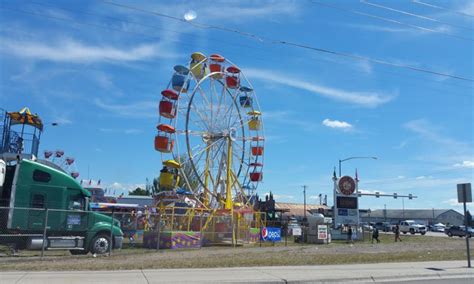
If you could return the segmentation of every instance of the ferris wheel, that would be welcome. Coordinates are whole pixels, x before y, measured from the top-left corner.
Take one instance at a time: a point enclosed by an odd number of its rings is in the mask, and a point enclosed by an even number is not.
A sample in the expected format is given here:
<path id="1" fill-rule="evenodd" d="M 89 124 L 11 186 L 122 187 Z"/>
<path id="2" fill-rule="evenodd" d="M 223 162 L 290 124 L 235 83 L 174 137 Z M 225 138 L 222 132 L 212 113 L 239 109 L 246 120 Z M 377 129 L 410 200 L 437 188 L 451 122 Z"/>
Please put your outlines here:
<path id="1" fill-rule="evenodd" d="M 231 209 L 235 207 L 244 207 L 249 201 L 249 195 L 244 191 L 250 188 L 256 189 L 263 176 L 264 138 L 262 115 L 255 92 L 252 86 L 239 67 L 220 55 L 214 54 L 208 57 L 201 53 L 197 52 L 192 54 L 189 64 L 174 66 L 174 73 L 166 89 L 161 92 L 162 96 L 159 105 L 159 121 L 155 138 L 155 149 L 162 153 L 163 169 L 160 175 L 160 188 L 167 190 L 184 190 L 191 193 L 203 207 Z"/>

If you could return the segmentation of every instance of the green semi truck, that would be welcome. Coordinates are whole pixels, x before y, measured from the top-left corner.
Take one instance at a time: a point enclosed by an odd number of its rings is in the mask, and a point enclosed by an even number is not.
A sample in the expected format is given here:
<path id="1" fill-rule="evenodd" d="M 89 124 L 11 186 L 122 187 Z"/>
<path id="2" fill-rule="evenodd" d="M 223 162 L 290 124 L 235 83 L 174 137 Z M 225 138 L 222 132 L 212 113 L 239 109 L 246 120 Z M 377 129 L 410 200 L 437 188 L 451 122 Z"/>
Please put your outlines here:
<path id="1" fill-rule="evenodd" d="M 86 190 L 72 177 L 60 168 L 47 161 L 20 158 L 13 160 L 0 159 L 0 244 L 12 246 L 18 249 L 44 249 L 48 250 L 59 249 L 69 250 L 73 254 L 86 254 L 90 252 L 94 254 L 101 254 L 106 253 L 112 248 L 121 248 L 123 237 L 119 221 L 108 216 L 90 211 L 89 203 L 90 193 Z"/>

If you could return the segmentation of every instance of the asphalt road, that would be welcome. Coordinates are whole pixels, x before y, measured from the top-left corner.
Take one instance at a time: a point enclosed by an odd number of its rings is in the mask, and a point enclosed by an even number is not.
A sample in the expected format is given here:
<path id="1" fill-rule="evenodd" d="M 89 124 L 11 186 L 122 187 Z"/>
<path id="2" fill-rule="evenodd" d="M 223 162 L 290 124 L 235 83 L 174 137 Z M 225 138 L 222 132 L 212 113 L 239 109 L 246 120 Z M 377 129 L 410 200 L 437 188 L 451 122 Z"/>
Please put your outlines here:
<path id="1" fill-rule="evenodd" d="M 18 283 L 22 284 L 29 283 L 45 283 L 49 284 L 64 283 L 158 283 L 324 283 L 328 282 L 345 283 L 351 282 L 368 283 L 378 282 L 407 283 L 474 283 L 474 269 L 466 267 L 466 261 L 444 261 L 440 262 L 383 263 L 371 264 L 309 266 L 257 267 L 220 268 L 206 269 L 177 269 L 114 271 L 79 271 L 11 272 L 0 272 L 1 284 Z"/>

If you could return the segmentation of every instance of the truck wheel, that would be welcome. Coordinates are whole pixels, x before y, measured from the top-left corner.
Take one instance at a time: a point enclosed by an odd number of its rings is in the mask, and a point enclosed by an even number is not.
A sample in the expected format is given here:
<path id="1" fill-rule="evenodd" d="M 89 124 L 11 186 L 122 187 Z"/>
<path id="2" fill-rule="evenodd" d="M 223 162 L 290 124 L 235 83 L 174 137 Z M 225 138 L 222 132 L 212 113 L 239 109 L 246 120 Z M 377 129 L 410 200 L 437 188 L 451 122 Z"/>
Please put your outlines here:
<path id="1" fill-rule="evenodd" d="M 410 234 L 414 235 L 415 233 L 414 229 L 410 229 Z"/>
<path id="2" fill-rule="evenodd" d="M 425 232 L 421 232 L 421 235 L 425 235 L 427 233 Z"/>
<path id="3" fill-rule="evenodd" d="M 407 232 L 403 232 L 403 234 L 407 234 Z"/>
<path id="4" fill-rule="evenodd" d="M 450 238 L 451 237 L 453 236 L 451 232 L 447 232 L 449 233 L 447 234 Z"/>
<path id="5" fill-rule="evenodd" d="M 71 255 L 84 255 L 88 254 L 89 251 L 87 250 L 70 250 Z"/>
<path id="6" fill-rule="evenodd" d="M 92 239 L 91 246 L 90 250 L 92 254 L 104 254 L 108 252 L 111 245 L 110 236 L 109 236 L 105 234 L 98 234 Z"/>

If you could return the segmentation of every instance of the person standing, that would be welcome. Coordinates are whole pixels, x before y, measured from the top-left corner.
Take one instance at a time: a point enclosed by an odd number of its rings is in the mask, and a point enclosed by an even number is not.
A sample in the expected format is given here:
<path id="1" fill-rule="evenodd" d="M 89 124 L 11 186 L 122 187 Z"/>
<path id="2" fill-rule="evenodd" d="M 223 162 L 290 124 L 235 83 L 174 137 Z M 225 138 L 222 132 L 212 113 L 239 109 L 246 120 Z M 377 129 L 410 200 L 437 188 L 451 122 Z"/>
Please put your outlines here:
<path id="1" fill-rule="evenodd" d="M 352 228 L 349 224 L 348 226 L 347 233 L 347 243 L 351 243 L 351 244 L 353 243 L 352 234 L 353 233 Z"/>
<path id="2" fill-rule="evenodd" d="M 402 241 L 400 237 L 400 228 L 398 224 L 395 227 L 395 242 L 400 241 L 400 242 Z"/>
<path id="3" fill-rule="evenodd" d="M 373 244 L 375 239 L 378 242 L 376 243 L 380 243 L 379 236 L 379 232 L 377 228 L 375 227 L 374 227 L 372 235 L 372 242 Z"/>

